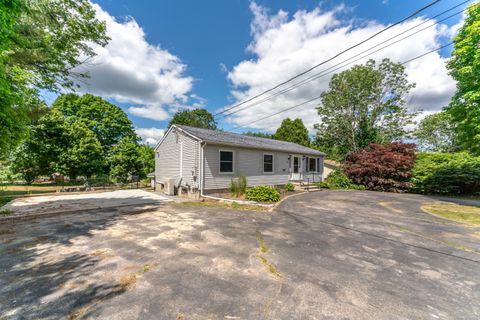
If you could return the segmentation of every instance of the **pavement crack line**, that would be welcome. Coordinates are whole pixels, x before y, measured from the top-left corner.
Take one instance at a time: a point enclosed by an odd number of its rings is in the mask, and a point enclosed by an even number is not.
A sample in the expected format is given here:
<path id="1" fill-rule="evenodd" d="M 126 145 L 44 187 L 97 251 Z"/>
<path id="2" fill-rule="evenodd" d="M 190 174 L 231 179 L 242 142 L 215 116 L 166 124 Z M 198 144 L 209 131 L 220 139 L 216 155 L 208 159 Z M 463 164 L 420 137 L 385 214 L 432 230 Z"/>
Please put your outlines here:
<path id="1" fill-rule="evenodd" d="M 446 256 L 453 258 L 459 259 L 475 263 L 480 264 L 480 261 L 452 254 L 421 246 L 411 244 L 393 239 L 363 231 L 350 227 L 330 222 L 323 220 L 316 220 L 317 222 L 328 225 L 358 233 L 377 238 L 387 241 L 419 249 Z M 292 214 L 287 212 L 281 211 L 277 212 L 288 213 L 287 216 Z"/>
<path id="2" fill-rule="evenodd" d="M 264 309 L 264 318 L 268 320 L 274 301 L 280 296 L 283 286 L 284 280 L 284 276 L 280 273 L 275 265 L 267 259 L 267 254 L 270 249 L 265 241 L 262 233 L 259 226 L 256 230 L 256 236 L 258 243 L 258 248 L 257 248 L 259 252 L 257 256 L 260 261 L 265 267 L 268 272 L 279 282 L 278 287 L 276 292 L 273 296 L 267 303 Z"/>

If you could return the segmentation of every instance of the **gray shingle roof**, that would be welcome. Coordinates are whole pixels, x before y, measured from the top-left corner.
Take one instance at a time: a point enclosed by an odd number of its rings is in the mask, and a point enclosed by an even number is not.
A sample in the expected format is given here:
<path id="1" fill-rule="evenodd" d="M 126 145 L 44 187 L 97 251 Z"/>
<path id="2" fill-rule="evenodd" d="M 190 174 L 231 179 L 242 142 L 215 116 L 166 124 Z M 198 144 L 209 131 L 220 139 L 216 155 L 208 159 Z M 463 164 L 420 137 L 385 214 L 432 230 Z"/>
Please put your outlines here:
<path id="1" fill-rule="evenodd" d="M 205 142 L 209 143 L 242 147 L 278 151 L 310 155 L 325 155 L 325 154 L 317 150 L 294 143 L 264 138 L 256 137 L 233 133 L 222 131 L 198 128 L 182 125 L 175 125 L 175 126 Z"/>

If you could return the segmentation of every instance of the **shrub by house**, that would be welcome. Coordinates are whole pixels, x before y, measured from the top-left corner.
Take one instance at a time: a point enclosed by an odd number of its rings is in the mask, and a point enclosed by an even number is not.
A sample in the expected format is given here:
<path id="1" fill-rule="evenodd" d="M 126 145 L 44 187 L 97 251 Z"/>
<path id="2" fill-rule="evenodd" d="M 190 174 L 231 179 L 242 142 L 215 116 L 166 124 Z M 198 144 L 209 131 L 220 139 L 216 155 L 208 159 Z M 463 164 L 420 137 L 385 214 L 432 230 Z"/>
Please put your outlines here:
<path id="1" fill-rule="evenodd" d="M 392 143 L 388 144 L 371 144 L 367 147 L 358 151 L 352 153 L 347 156 L 344 166 L 344 170 L 347 176 L 356 184 L 364 185 L 367 189 L 372 190 L 396 192 L 404 192 L 409 190 L 411 186 L 410 179 L 411 175 L 411 171 L 415 163 L 415 157 L 416 145 L 403 143 Z"/>
<path id="2" fill-rule="evenodd" d="M 366 188 L 363 186 L 354 184 L 350 178 L 344 174 L 342 170 L 338 169 L 328 175 L 328 176 L 324 181 L 319 183 L 318 185 L 322 188 L 331 189 L 353 189 L 362 190 Z"/>
<path id="3" fill-rule="evenodd" d="M 280 200 L 280 194 L 278 190 L 270 186 L 266 186 L 262 185 L 263 186 L 256 186 L 247 190 L 246 193 L 246 199 L 248 200 L 262 202 L 276 202 Z"/>
<path id="4" fill-rule="evenodd" d="M 480 157 L 464 152 L 458 153 L 420 153 L 413 169 L 412 174 L 411 181 L 413 185 L 413 190 L 420 193 L 433 194 L 441 194 L 464 195 L 480 194 Z"/>

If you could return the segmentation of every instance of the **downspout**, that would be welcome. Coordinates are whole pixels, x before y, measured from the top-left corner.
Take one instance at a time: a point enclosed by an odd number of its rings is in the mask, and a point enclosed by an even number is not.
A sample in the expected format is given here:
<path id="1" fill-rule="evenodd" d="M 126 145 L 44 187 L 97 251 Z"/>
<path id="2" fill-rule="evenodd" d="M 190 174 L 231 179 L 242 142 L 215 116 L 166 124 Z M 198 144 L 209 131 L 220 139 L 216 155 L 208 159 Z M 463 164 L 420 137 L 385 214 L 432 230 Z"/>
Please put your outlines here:
<path id="1" fill-rule="evenodd" d="M 205 171 L 204 168 L 205 164 L 204 157 L 204 147 L 205 147 L 207 143 L 206 142 L 202 142 L 201 145 L 201 165 L 200 172 L 201 170 L 200 179 L 200 197 L 212 199 L 217 200 L 226 200 L 224 199 L 206 195 L 202 192 L 204 192 L 204 189 Z"/>
<path id="2" fill-rule="evenodd" d="M 206 196 L 203 193 L 205 175 L 204 174 L 204 147 L 206 144 L 205 142 L 201 142 L 200 145 L 200 158 L 201 156 L 200 163 L 200 196 L 202 197 Z"/>

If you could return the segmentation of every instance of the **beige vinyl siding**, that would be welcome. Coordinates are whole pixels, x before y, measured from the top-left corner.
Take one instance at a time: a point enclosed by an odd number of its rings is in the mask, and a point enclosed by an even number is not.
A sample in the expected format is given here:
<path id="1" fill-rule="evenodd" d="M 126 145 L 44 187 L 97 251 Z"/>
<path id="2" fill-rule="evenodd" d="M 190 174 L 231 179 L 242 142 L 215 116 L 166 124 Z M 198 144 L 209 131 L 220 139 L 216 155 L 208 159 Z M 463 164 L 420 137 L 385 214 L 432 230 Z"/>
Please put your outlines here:
<path id="1" fill-rule="evenodd" d="M 263 185 L 281 185 L 286 184 L 289 180 L 289 153 L 251 149 L 227 146 L 211 145 L 207 144 L 204 149 L 205 164 L 204 162 L 205 173 L 204 190 L 215 189 L 222 189 L 229 188 L 232 177 L 244 175 L 247 179 L 248 186 Z M 234 173 L 219 173 L 220 168 L 219 155 L 220 150 L 234 151 Z M 273 173 L 263 173 L 263 154 L 273 154 L 274 160 L 273 166 L 274 168 Z"/>
<path id="2" fill-rule="evenodd" d="M 200 159 L 199 156 L 199 142 L 193 138 L 177 130 L 171 130 L 159 146 L 155 149 L 155 178 L 157 183 L 164 183 L 166 179 L 171 178 L 177 181 L 182 177 L 181 185 L 198 188 Z M 180 167 L 180 162 L 182 162 L 182 167 Z"/>

